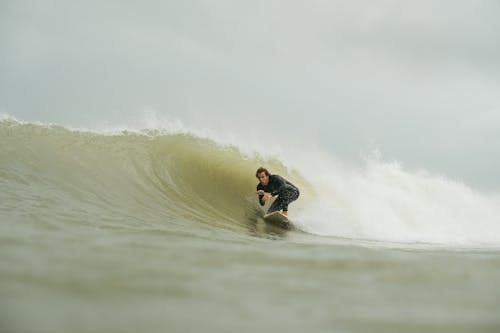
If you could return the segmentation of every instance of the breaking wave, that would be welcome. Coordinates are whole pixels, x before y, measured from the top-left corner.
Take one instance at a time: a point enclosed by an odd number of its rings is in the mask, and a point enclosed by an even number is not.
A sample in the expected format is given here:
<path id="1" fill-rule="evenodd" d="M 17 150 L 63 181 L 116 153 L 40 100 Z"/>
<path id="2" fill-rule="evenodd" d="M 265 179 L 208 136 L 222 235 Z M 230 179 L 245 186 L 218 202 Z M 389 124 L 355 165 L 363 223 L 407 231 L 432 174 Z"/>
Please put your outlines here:
<path id="1" fill-rule="evenodd" d="M 253 223 L 261 223 L 262 212 L 256 203 L 254 171 L 263 164 L 273 172 L 284 176 L 301 188 L 301 199 L 291 205 L 292 221 L 298 229 L 316 235 L 385 242 L 440 244 L 464 246 L 500 246 L 500 200 L 498 196 L 480 193 L 459 182 L 430 174 L 424 171 L 409 172 L 396 162 L 387 162 L 376 156 L 368 157 L 362 167 L 351 167 L 314 148 L 285 162 L 256 151 L 250 153 L 241 146 L 224 143 L 186 131 L 147 129 L 139 131 L 117 131 L 113 134 L 69 129 L 61 126 L 25 123 L 7 117 L 0 121 L 0 217 L 12 221 L 29 219 L 56 226 L 56 221 L 106 228 L 160 228 L 165 225 L 187 231 L 194 224 L 213 230 L 222 229 L 239 233 Z"/>

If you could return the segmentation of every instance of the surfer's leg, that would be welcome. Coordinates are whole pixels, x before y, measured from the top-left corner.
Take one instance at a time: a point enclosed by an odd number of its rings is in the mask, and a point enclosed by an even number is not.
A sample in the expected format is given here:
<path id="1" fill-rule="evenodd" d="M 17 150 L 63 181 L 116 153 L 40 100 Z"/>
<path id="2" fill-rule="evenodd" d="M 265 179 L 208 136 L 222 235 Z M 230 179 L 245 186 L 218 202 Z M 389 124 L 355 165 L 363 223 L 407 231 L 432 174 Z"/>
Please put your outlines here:
<path id="1" fill-rule="evenodd" d="M 281 210 L 282 208 L 282 202 L 280 197 L 278 197 L 272 204 L 268 210 L 267 213 L 270 213 Z"/>
<path id="2" fill-rule="evenodd" d="M 283 191 L 273 203 L 270 207 L 267 213 L 271 213 L 277 211 L 283 210 L 283 212 L 287 212 L 289 203 L 290 203 L 298 199 L 299 195 L 299 191 L 294 190 L 291 190 L 287 191 Z"/>
<path id="3" fill-rule="evenodd" d="M 288 205 L 292 202 L 298 199 L 300 193 L 298 191 L 294 190 L 290 190 L 283 193 L 282 197 L 281 210 L 282 208 L 283 212 L 287 212 L 288 210 Z"/>

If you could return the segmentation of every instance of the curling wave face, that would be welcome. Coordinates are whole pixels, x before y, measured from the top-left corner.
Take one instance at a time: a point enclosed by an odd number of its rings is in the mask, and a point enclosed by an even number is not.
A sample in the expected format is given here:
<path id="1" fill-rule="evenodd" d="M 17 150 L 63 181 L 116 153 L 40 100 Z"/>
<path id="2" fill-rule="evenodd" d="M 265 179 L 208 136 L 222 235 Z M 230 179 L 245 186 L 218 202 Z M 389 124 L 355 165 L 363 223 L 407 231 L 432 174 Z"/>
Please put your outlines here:
<path id="1" fill-rule="evenodd" d="M 257 167 L 264 162 L 262 158 L 245 156 L 234 147 L 220 145 L 211 140 L 183 133 L 171 134 L 158 131 L 126 132 L 111 135 L 69 130 L 63 127 L 21 123 L 11 119 L 0 122 L 0 179 L 2 184 L 0 214 L 9 220 L 27 220 L 32 219 L 49 224 L 73 222 L 107 228 L 160 228 L 166 225 L 187 229 L 191 223 L 241 232 L 250 223 L 254 223 L 261 213 L 257 210 L 254 190 L 257 181 L 253 176 Z M 302 184 L 300 177 L 291 175 L 279 161 L 266 161 L 272 168 Z"/>

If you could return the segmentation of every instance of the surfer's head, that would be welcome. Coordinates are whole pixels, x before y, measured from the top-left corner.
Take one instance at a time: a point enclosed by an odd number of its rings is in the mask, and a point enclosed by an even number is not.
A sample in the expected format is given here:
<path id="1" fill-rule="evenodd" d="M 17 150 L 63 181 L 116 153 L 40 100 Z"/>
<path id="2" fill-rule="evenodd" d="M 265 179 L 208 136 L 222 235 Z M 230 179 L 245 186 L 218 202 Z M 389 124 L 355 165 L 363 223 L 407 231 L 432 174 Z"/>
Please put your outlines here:
<path id="1" fill-rule="evenodd" d="M 263 186 L 267 185 L 269 181 L 269 177 L 270 175 L 267 169 L 263 167 L 261 167 L 257 169 L 256 173 L 256 177 L 257 177 Z"/>

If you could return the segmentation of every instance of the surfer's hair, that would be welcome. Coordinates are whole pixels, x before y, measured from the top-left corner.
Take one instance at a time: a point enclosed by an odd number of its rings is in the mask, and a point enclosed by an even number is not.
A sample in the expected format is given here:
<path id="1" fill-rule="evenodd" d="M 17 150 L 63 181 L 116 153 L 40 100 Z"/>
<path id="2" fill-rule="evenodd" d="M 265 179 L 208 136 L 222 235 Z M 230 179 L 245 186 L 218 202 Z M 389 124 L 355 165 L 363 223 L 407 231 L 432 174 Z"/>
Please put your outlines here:
<path id="1" fill-rule="evenodd" d="M 268 176 L 270 176 L 270 175 L 269 171 L 265 168 L 263 167 L 259 167 L 256 172 L 256 178 L 258 178 L 259 174 L 263 172 L 266 172 L 264 173 Z"/>

